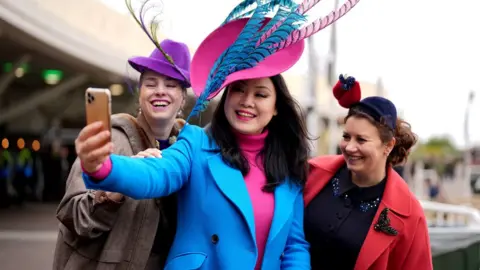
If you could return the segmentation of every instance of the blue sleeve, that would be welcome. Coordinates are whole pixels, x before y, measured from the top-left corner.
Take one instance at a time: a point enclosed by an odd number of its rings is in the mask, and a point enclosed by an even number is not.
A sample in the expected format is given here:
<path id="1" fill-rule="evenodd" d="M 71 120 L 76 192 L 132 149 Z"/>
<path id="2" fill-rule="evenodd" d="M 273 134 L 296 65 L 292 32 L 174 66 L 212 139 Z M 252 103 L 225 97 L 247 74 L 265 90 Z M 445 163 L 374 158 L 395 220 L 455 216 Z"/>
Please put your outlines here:
<path id="1" fill-rule="evenodd" d="M 205 132 L 197 126 L 190 125 L 186 125 L 183 129 L 176 143 L 167 149 L 162 151 L 162 158 L 134 158 L 111 154 L 112 169 L 109 175 L 103 181 L 96 181 L 84 173 L 83 178 L 87 188 L 121 193 L 129 197 L 136 199 L 148 199 L 166 196 L 179 190 L 189 181 L 192 162 L 193 153 L 197 147 L 195 144 L 201 143 Z"/>
<path id="2" fill-rule="evenodd" d="M 303 222 L 304 220 L 304 208 L 303 193 L 300 192 L 295 202 L 292 226 L 289 233 L 281 265 L 282 270 L 292 269 L 299 270 L 310 270 L 311 266 L 309 248 L 309 244 L 305 239 Z"/>

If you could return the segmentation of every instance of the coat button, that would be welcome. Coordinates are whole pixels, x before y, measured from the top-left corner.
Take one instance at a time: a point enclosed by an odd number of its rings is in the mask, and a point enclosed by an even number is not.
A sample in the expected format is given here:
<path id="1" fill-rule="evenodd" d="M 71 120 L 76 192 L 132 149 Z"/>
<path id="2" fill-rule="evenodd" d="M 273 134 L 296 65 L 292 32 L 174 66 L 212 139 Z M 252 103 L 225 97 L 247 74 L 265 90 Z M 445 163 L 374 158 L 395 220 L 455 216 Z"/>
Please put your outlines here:
<path id="1" fill-rule="evenodd" d="M 214 234 L 211 236 L 211 240 L 213 244 L 217 244 L 219 240 L 219 239 L 218 235 Z"/>
<path id="2" fill-rule="evenodd" d="M 346 198 L 344 203 L 345 205 L 345 207 L 350 208 L 352 206 L 352 202 L 350 198 Z"/>

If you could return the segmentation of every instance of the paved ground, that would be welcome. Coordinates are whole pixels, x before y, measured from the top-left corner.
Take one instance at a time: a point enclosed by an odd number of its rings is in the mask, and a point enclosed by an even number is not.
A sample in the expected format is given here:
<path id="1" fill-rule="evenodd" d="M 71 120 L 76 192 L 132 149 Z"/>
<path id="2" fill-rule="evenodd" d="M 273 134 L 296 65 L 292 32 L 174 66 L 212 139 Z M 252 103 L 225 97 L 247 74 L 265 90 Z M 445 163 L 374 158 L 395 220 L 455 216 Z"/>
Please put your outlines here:
<path id="1" fill-rule="evenodd" d="M 58 224 L 55 215 L 55 211 L 57 204 L 28 204 L 22 208 L 12 207 L 9 209 L 0 209 L 0 270 L 51 270 L 54 250 L 56 241 Z M 480 195 L 478 200 L 480 206 Z"/>
<path id="2" fill-rule="evenodd" d="M 0 254 L 1 270 L 50 270 L 52 266 L 53 255 L 57 233 L 57 222 L 55 218 L 55 212 L 56 204 L 29 204 L 22 208 L 12 207 L 9 209 L 0 209 Z"/>

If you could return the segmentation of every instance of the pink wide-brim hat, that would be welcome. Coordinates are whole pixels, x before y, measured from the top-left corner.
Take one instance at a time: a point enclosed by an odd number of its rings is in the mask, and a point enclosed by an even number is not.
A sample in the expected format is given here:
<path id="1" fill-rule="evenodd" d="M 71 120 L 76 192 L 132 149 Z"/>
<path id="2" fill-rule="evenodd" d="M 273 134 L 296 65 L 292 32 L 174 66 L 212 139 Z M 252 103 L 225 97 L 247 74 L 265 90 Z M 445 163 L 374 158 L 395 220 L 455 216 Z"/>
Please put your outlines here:
<path id="1" fill-rule="evenodd" d="M 198 97 L 205 88 L 210 71 L 218 57 L 234 42 L 248 21 L 250 19 L 246 18 L 230 22 L 218 28 L 214 31 L 200 44 L 193 57 L 190 69 L 191 82 L 194 93 Z M 294 65 L 300 58 L 304 49 L 304 41 L 302 40 L 293 45 L 274 53 L 266 58 L 253 68 L 243 70 L 235 72 L 226 77 L 226 79 L 220 88 L 212 92 L 208 99 L 212 99 L 224 88 L 233 82 L 241 80 L 270 77 L 283 73 Z M 264 23 L 266 23 L 271 19 L 267 19 Z"/>

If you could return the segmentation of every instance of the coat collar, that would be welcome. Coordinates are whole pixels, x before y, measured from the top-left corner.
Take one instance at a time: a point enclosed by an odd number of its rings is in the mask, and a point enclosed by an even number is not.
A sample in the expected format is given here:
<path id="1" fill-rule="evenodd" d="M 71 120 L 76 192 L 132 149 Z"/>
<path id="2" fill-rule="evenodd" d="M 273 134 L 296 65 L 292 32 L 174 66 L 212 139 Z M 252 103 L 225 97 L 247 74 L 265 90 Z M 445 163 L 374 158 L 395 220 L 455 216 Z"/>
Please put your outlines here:
<path id="1" fill-rule="evenodd" d="M 368 270 L 372 265 L 397 237 L 403 233 L 405 219 L 411 214 L 412 195 L 405 181 L 390 167 L 387 173 L 387 180 L 384 193 L 382 199 L 363 245 L 361 249 L 354 270 Z M 321 156 L 310 160 L 310 172 L 307 181 L 304 194 L 305 206 L 307 206 L 317 194 L 321 191 L 334 175 L 345 163 L 343 156 Z M 376 231 L 373 226 L 378 222 L 380 214 L 386 208 L 391 210 L 388 215 L 391 227 L 398 231 L 398 236 L 392 236 L 385 233 Z"/>
<path id="2" fill-rule="evenodd" d="M 220 149 L 220 148 L 211 136 L 208 130 L 206 129 L 204 129 L 206 138 L 202 143 L 202 149 L 208 151 L 219 151 Z"/>
<path id="3" fill-rule="evenodd" d="M 209 170 L 217 186 L 220 190 L 239 210 L 246 222 L 253 240 L 256 238 L 253 208 L 244 178 L 240 171 L 225 164 L 220 153 L 214 153 L 207 159 Z M 274 192 L 275 204 L 273 218 L 267 242 L 267 244 L 274 240 L 283 227 L 287 222 L 290 217 L 294 207 L 295 201 L 301 190 L 301 189 L 289 184 L 288 180 L 276 188 Z M 216 151 L 220 149 L 212 139 L 208 138 L 208 140 L 204 140 L 201 148 L 207 151 Z"/>
<path id="4" fill-rule="evenodd" d="M 314 158 L 309 161 L 310 170 L 305 189 L 304 195 L 305 205 L 308 205 L 312 199 L 316 196 L 331 179 L 334 175 L 345 163 L 344 158 L 338 154 L 334 156 L 322 156 Z M 387 174 L 387 180 L 383 197 L 382 202 L 387 207 L 396 213 L 406 217 L 410 215 L 411 209 L 411 194 L 404 180 L 390 167 Z"/>
<path id="5" fill-rule="evenodd" d="M 155 139 L 148 133 L 146 128 L 143 122 L 132 116 L 128 114 L 122 113 L 117 114 L 113 114 L 111 118 L 112 122 L 112 127 L 121 129 L 127 136 L 129 140 L 131 146 L 134 153 L 135 154 L 148 148 L 155 147 Z"/>
<path id="6" fill-rule="evenodd" d="M 152 133 L 150 128 L 143 114 L 139 114 L 136 118 L 128 114 L 124 113 L 120 113 L 118 114 L 114 114 L 111 118 L 113 127 L 121 128 L 127 135 L 130 141 L 131 145 L 134 150 L 134 154 L 147 148 L 151 148 L 156 147 L 156 140 Z M 172 136 L 177 136 L 182 129 L 186 124 L 185 120 L 180 118 L 176 118 L 170 134 Z"/>

